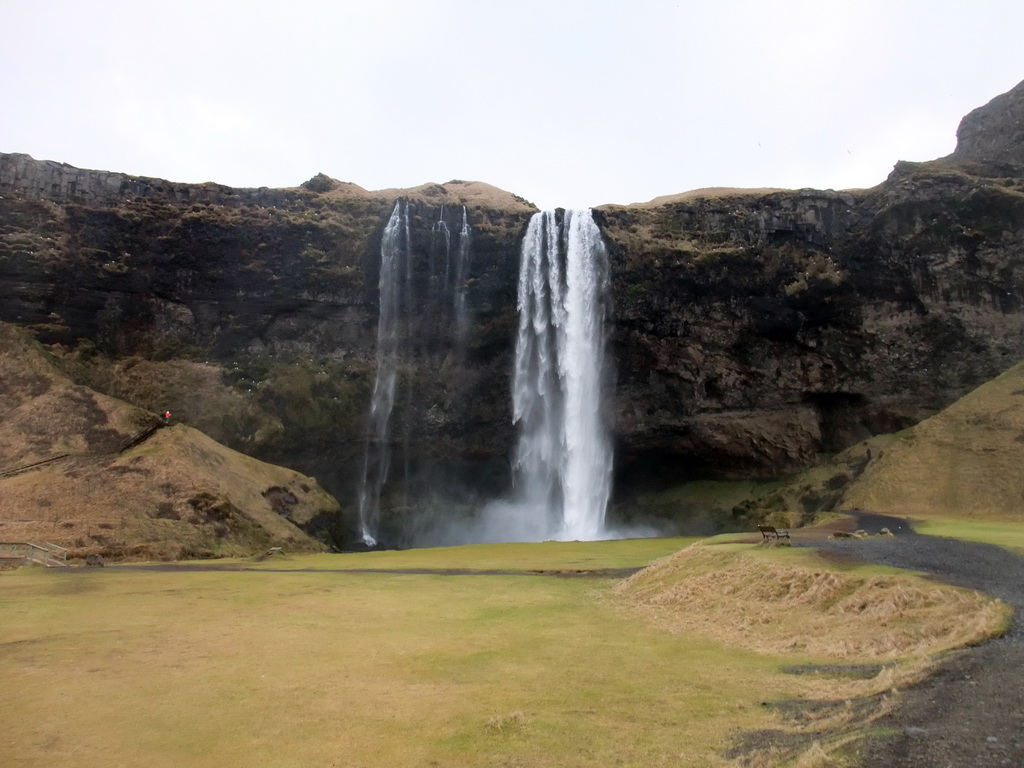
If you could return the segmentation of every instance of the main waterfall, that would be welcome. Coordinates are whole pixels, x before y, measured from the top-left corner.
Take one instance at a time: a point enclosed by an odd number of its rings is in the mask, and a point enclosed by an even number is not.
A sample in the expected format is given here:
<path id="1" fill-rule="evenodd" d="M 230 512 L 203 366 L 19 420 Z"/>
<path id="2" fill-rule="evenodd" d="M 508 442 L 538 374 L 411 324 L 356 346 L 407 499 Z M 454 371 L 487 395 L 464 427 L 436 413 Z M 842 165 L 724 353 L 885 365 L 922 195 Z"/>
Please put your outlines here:
<path id="1" fill-rule="evenodd" d="M 514 516 L 527 524 L 521 537 L 592 540 L 605 537 L 604 521 L 611 485 L 612 451 L 602 411 L 602 401 L 608 273 L 607 252 L 590 211 L 567 210 L 561 220 L 553 210 L 533 215 L 522 245 L 518 291 L 519 326 L 516 344 L 513 389 L 513 415 L 519 431 L 513 466 L 516 497 Z"/>
<path id="2" fill-rule="evenodd" d="M 532 216 L 521 247 L 518 286 L 518 320 L 511 395 L 516 438 L 513 453 L 511 495 L 475 509 L 464 500 L 452 506 L 459 493 L 410 463 L 412 424 L 433 412 L 418 399 L 431 379 L 421 376 L 415 389 L 411 365 L 431 352 L 428 339 L 418 346 L 417 336 L 439 327 L 451 346 L 439 375 L 455 371 L 464 376 L 471 311 L 468 299 L 471 235 L 467 209 L 463 206 L 457 249 L 443 211 L 432 227 L 429 252 L 411 242 L 409 203 L 397 202 L 381 236 L 376 376 L 370 402 L 358 504 L 360 535 L 366 546 L 375 546 L 382 535 L 394 539 L 396 531 L 392 517 L 383 521 L 382 508 L 416 512 L 398 535 L 418 545 L 495 541 L 592 540 L 610 537 L 604 521 L 611 488 L 612 453 L 603 404 L 605 373 L 606 320 L 609 314 L 608 255 L 590 210 L 547 211 Z M 400 449 L 404 476 L 390 480 L 392 460 Z M 414 283 L 423 301 L 414 301 Z"/>

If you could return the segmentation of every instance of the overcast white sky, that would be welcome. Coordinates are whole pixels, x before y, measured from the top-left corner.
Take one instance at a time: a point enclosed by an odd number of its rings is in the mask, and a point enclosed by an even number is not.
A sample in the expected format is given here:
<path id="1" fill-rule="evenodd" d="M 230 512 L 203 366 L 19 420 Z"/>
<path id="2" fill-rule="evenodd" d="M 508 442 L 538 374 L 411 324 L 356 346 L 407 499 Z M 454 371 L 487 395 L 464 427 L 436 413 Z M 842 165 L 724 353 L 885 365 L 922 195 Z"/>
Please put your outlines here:
<path id="1" fill-rule="evenodd" d="M 319 172 L 372 189 L 460 179 L 486 181 L 548 208 L 634 202 L 705 186 L 856 188 L 882 181 L 897 160 L 929 160 L 952 152 L 959 118 L 1024 79 L 1022 0 L 496 0 L 201 0 L 0 0 L 0 149 L 76 165 L 187 182 L 215 181 L 235 186 L 294 186 Z"/>

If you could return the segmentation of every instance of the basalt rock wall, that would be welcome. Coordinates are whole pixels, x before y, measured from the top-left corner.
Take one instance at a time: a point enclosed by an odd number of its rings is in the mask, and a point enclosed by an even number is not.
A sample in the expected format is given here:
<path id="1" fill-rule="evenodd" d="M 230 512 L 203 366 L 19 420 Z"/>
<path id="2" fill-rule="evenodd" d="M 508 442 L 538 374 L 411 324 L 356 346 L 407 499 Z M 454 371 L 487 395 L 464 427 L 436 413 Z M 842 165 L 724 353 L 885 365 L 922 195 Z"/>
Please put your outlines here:
<path id="1" fill-rule="evenodd" d="M 0 319 L 29 327 L 84 383 L 153 410 L 167 409 L 233 447 L 316 476 L 351 509 L 358 481 L 375 365 L 381 235 L 397 199 L 409 201 L 409 302 L 400 325 L 402 357 L 392 433 L 395 461 L 385 505 L 400 521 L 421 514 L 421 498 L 498 493 L 506 484 L 513 436 L 508 390 L 517 316 L 516 288 L 521 237 L 534 206 L 484 184 L 457 182 L 373 193 L 320 175 L 292 190 L 236 190 L 212 184 L 187 186 L 0 154 Z M 898 163 L 889 178 L 873 189 L 847 192 L 708 190 L 631 206 L 604 206 L 594 211 L 611 253 L 614 314 L 610 342 L 616 376 L 607 411 L 616 439 L 616 495 L 692 478 L 774 477 L 795 471 L 866 436 L 907 427 L 1024 358 L 1024 161 L 1011 121 L 1019 120 L 1020 86 L 994 107 L 974 111 L 960 127 L 962 150 L 934 163 Z M 464 205 L 473 234 L 469 267 L 459 286 L 452 267 Z M 471 318 L 465 344 L 455 341 L 454 297 L 461 291 Z"/>
<path id="2" fill-rule="evenodd" d="M 599 215 L 613 258 L 616 319 L 613 345 L 619 358 L 616 415 L 620 474 L 654 475 L 777 476 L 811 464 L 820 453 L 836 451 L 870 435 L 908 427 L 1024 357 L 1024 181 L 980 178 L 946 164 L 899 165 L 879 188 L 851 193 L 813 191 L 704 196 L 649 207 L 605 208 Z"/>

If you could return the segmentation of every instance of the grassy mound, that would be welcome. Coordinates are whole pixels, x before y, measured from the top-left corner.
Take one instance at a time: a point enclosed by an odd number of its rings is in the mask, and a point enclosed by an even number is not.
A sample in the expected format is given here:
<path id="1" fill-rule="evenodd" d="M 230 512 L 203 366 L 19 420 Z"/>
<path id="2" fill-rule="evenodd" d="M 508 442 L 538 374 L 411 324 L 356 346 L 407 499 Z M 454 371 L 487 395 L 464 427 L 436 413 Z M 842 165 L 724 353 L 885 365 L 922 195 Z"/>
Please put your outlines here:
<path id="1" fill-rule="evenodd" d="M 10 541 L 46 540 L 71 549 L 73 557 L 94 554 L 163 559 L 245 553 L 274 545 L 312 552 L 323 547 L 297 527 L 324 513 L 338 512 L 338 505 L 312 478 L 244 456 L 183 425 L 165 427 L 157 415 L 75 384 L 58 371 L 42 350 L 14 328 L 0 325 L 0 495 L 0 539 Z"/>
<path id="2" fill-rule="evenodd" d="M 465 205 L 469 207 L 520 213 L 533 213 L 537 208 L 519 196 L 484 182 L 464 180 L 451 180 L 443 184 L 427 183 L 411 188 L 391 188 L 369 191 L 352 184 L 339 183 L 333 190 L 327 193 L 327 197 L 359 197 L 385 199 L 389 201 L 401 198 L 411 201 L 430 204 L 443 203 L 450 205 Z"/>
<path id="3" fill-rule="evenodd" d="M 874 459 L 844 493 L 843 506 L 869 508 L 917 518 L 948 517 L 1024 520 L 1024 490 L 1019 481 L 1019 469 L 1024 461 L 1024 363 L 1019 363 L 992 381 L 981 386 L 935 416 L 895 436 L 875 441 Z"/>
<path id="4" fill-rule="evenodd" d="M 1013 524 L 1024 521 L 1024 490 L 1018 480 L 1019 468 L 1024 461 L 1024 363 L 1019 363 L 933 416 L 899 433 L 876 436 L 853 446 L 813 468 L 773 487 L 764 485 L 759 494 L 737 505 L 732 516 L 749 521 L 766 520 L 791 526 L 805 523 L 820 514 L 847 509 L 859 509 L 930 522 L 960 521 L 987 524 Z"/>
<path id="5" fill-rule="evenodd" d="M 160 430 L 143 444 L 120 455 L 75 455 L 0 480 L 5 505 L 0 513 L 0 534 L 6 541 L 46 540 L 71 549 L 72 558 L 95 553 L 110 557 L 171 559 L 245 554 L 272 546 L 282 546 L 291 551 L 313 551 L 323 548 L 297 527 L 322 512 L 336 509 L 336 502 L 311 479 L 291 470 L 264 463 L 229 450 L 195 430 L 180 425 Z"/>
<path id="6" fill-rule="evenodd" d="M 971 591 L 930 583 L 908 574 L 880 569 L 839 570 L 816 563 L 814 555 L 790 550 L 752 550 L 749 545 L 707 546 L 696 544 L 658 562 L 624 581 L 616 591 L 656 624 L 673 632 L 692 632 L 731 646 L 768 653 L 804 654 L 844 661 L 888 661 L 930 654 L 978 642 L 1004 631 L 1010 610 L 1000 601 Z"/>

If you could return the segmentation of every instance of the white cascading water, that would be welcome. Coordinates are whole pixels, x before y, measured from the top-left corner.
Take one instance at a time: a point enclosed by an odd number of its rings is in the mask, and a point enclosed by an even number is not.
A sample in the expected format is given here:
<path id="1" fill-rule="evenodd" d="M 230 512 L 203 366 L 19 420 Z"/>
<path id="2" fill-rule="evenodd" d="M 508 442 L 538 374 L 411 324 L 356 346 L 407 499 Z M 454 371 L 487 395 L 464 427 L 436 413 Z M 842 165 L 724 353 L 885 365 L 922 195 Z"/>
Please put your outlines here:
<path id="1" fill-rule="evenodd" d="M 377 542 L 381 493 L 387 480 L 391 460 L 389 438 L 390 418 L 395 401 L 399 346 L 399 326 L 403 281 L 408 295 L 410 288 L 409 227 L 407 206 L 398 201 L 382 235 L 379 286 L 379 316 L 377 334 L 377 372 L 372 395 L 362 477 L 359 494 L 359 519 L 362 539 L 367 546 L 374 546 Z"/>
<path id="2" fill-rule="evenodd" d="M 436 234 L 440 233 L 444 242 L 443 273 L 443 283 L 437 287 L 442 291 L 446 293 L 450 280 L 450 265 L 451 233 L 447 224 L 444 218 L 446 206 L 442 205 L 440 211 L 438 220 L 434 224 L 431 231 Z M 435 262 L 435 256 L 433 247 L 432 247 L 429 273 L 432 279 L 438 272 Z"/>
<path id="3" fill-rule="evenodd" d="M 466 286 L 465 282 L 468 276 L 471 236 L 471 231 L 468 221 L 466 206 L 462 207 L 462 220 L 459 237 L 455 268 L 454 295 L 453 299 L 456 330 L 456 346 L 461 355 L 465 347 L 469 324 L 469 317 Z"/>
<path id="4" fill-rule="evenodd" d="M 607 252 L 590 211 L 568 210 L 560 224 L 554 210 L 533 215 L 522 246 L 518 294 L 519 319 L 513 386 L 513 409 L 519 435 L 514 461 L 514 475 L 517 497 L 513 516 L 525 530 L 509 532 L 513 538 L 545 538 L 590 540 L 605 538 L 605 515 L 611 487 L 612 451 L 601 408 L 605 341 L 605 326 L 608 267 Z"/>

